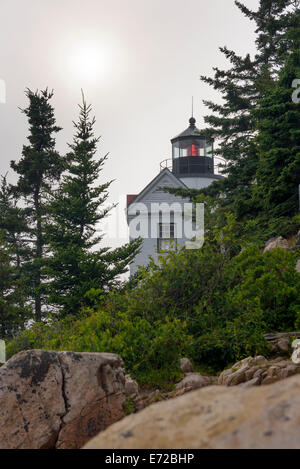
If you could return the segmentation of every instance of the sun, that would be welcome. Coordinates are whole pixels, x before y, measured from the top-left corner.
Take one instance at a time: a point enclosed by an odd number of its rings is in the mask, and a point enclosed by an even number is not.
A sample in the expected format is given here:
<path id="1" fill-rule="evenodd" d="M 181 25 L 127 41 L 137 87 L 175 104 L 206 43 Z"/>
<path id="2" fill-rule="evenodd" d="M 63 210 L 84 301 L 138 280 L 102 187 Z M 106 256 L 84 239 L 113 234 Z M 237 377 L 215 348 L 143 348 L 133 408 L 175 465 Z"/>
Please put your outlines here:
<path id="1" fill-rule="evenodd" d="M 110 72 L 111 66 L 111 57 L 108 49 L 102 45 L 88 43 L 79 45 L 73 49 L 72 53 L 68 55 L 68 67 L 72 76 L 75 81 L 80 81 L 82 85 L 94 83 L 102 79 Z"/>

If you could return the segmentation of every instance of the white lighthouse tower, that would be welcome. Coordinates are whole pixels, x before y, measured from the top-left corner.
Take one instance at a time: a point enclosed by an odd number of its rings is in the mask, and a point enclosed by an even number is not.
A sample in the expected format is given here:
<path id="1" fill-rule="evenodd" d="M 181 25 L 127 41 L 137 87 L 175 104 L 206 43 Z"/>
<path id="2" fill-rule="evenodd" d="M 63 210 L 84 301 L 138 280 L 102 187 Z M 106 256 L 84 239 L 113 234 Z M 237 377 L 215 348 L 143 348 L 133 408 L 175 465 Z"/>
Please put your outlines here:
<path id="1" fill-rule="evenodd" d="M 147 266 L 150 254 L 156 262 L 159 256 L 171 249 L 178 249 L 184 246 L 189 239 L 185 235 L 182 224 L 183 205 L 190 201 L 171 194 L 165 191 L 164 188 L 190 188 L 199 189 L 207 187 L 214 181 L 224 177 L 215 173 L 215 167 L 213 149 L 213 141 L 207 139 L 203 133 L 196 126 L 196 119 L 192 116 L 189 121 L 189 127 L 171 140 L 172 146 L 172 158 L 164 160 L 160 166 L 160 172 L 138 195 L 127 195 L 127 222 L 129 226 L 129 235 L 131 240 L 141 235 L 143 242 L 141 250 L 130 267 L 130 274 L 134 276 L 139 266 Z"/>

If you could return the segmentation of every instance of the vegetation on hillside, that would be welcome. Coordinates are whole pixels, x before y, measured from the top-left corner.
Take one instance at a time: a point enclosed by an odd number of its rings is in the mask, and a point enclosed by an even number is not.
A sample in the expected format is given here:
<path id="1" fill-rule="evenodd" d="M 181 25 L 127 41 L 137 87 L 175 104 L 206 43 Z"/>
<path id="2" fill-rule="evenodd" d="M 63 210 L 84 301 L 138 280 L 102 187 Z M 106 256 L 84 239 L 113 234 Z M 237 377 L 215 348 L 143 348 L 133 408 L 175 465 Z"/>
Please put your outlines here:
<path id="1" fill-rule="evenodd" d="M 141 268 L 136 276 L 123 285 L 119 279 L 139 248 L 139 240 L 116 250 L 102 249 L 101 238 L 96 236 L 96 224 L 108 213 L 104 206 L 110 182 L 101 181 L 101 169 L 107 157 L 96 159 L 97 138 L 93 135 L 94 120 L 89 117 L 90 108 L 83 102 L 69 154 L 61 158 L 56 152 L 54 136 L 60 129 L 55 125 L 54 112 L 49 102 L 53 94 L 28 92 L 29 106 L 25 112 L 30 122 L 29 145 L 24 147 L 21 161 L 11 164 L 19 176 L 17 186 L 10 186 L 4 176 L 0 193 L 0 323 L 2 336 L 9 338 L 8 355 L 31 348 L 96 352 L 115 352 L 122 356 L 127 370 L 142 384 L 167 387 L 180 377 L 179 358 L 187 355 L 200 370 L 215 373 L 232 363 L 249 355 L 270 353 L 264 337 L 265 332 L 290 331 L 300 326 L 300 277 L 295 268 L 300 252 L 297 247 L 288 251 L 277 249 L 263 253 L 264 241 L 273 236 L 283 235 L 292 240 L 300 228 L 298 189 L 300 178 L 300 102 L 292 99 L 294 80 L 300 79 L 299 28 L 299 2 L 294 0 L 260 0 L 258 11 L 253 12 L 240 3 L 235 3 L 257 26 L 257 55 L 241 57 L 226 48 L 221 49 L 232 64 L 227 72 L 216 69 L 214 78 L 202 78 L 222 94 L 223 105 L 206 103 L 213 114 L 205 119 L 210 127 L 205 131 L 219 142 L 218 150 L 227 161 L 226 178 L 202 190 L 171 190 L 205 206 L 205 243 L 201 249 L 176 251 L 162 254 L 157 265 L 149 258 L 149 265 Z"/>
<path id="2" fill-rule="evenodd" d="M 129 263 L 133 260 L 139 248 L 140 243 L 138 239 L 118 249 L 111 250 L 107 247 L 100 246 L 103 236 L 100 223 L 108 214 L 113 206 L 105 206 L 108 196 L 108 190 L 112 181 L 99 183 L 100 172 L 108 156 L 95 159 L 99 138 L 94 138 L 93 127 L 96 119 L 90 117 L 91 107 L 87 105 L 83 96 L 78 123 L 74 123 L 75 135 L 65 162 L 64 171 L 57 191 L 48 194 L 48 209 L 47 232 L 51 254 L 45 261 L 46 272 L 49 279 L 48 283 L 45 287 L 45 291 L 49 294 L 47 305 L 56 305 L 59 309 L 61 315 L 76 314 L 85 303 L 85 293 L 94 287 L 103 294 L 117 285 L 119 276 L 127 272 Z"/>
<path id="3" fill-rule="evenodd" d="M 147 268 L 142 268 L 137 278 L 122 289 L 111 293 L 103 300 L 97 300 L 97 291 L 89 291 L 91 306 L 82 310 L 80 317 L 68 317 L 63 320 L 54 319 L 44 324 L 40 323 L 18 336 L 9 344 L 8 351 L 11 355 L 22 349 L 41 348 L 45 349 L 99 352 L 103 351 L 119 353 L 123 358 L 127 369 L 140 383 L 156 386 L 166 386 L 180 376 L 179 357 L 188 356 L 201 369 L 212 372 L 220 371 L 227 365 L 250 355 L 268 354 L 268 346 L 264 338 L 264 332 L 292 330 L 300 316 L 300 277 L 295 268 L 298 253 L 276 249 L 264 254 L 254 244 L 242 246 L 235 238 L 238 225 L 230 216 L 221 238 L 217 230 L 200 250 L 171 252 L 166 256 L 161 256 L 159 266 L 152 261 Z"/>
<path id="4" fill-rule="evenodd" d="M 116 288 L 121 284 L 120 275 L 127 272 L 129 264 L 139 250 L 140 240 L 135 240 L 119 248 L 100 247 L 100 243 L 104 235 L 99 224 L 108 214 L 112 207 L 107 206 L 108 191 L 111 181 L 101 181 L 101 171 L 107 156 L 97 158 L 97 147 L 100 139 L 94 136 L 93 129 L 96 120 L 90 116 L 91 107 L 87 105 L 83 97 L 78 123 L 74 123 L 75 135 L 68 154 L 62 157 L 56 150 L 55 134 L 62 129 L 56 125 L 55 114 L 51 102 L 53 94 L 46 90 L 39 92 L 25 91 L 30 105 L 23 111 L 29 122 L 29 143 L 23 147 L 21 159 L 17 162 L 11 162 L 12 169 L 17 173 L 18 179 L 16 185 L 8 184 L 6 175 L 2 177 L 0 189 L 0 230 L 5 246 L 0 245 L 5 261 L 2 266 L 3 271 L 8 261 L 9 270 L 15 273 L 5 277 L 0 291 L 4 291 L 2 298 L 3 305 L 0 319 L 2 338 L 10 337 L 21 331 L 28 320 L 39 322 L 55 311 L 60 317 L 78 313 L 81 307 L 90 304 L 85 295 L 92 288 L 98 288 L 98 295 L 106 295 L 112 288 Z M 20 298 L 20 286 L 22 286 L 22 304 L 20 308 L 20 302 L 12 304 L 12 298 Z"/>
<path id="5" fill-rule="evenodd" d="M 300 122 L 299 103 L 292 100 L 293 84 L 300 77 L 300 12 L 298 0 L 260 0 L 257 11 L 252 11 L 238 1 L 235 2 L 244 15 L 255 23 L 257 53 L 252 59 L 248 53 L 244 58 L 225 47 L 220 49 L 230 64 L 228 70 L 221 70 L 214 68 L 214 77 L 202 77 L 203 81 L 219 92 L 222 99 L 220 104 L 204 101 L 211 113 L 204 118 L 207 124 L 206 134 L 218 143 L 216 153 L 222 156 L 226 163 L 222 170 L 227 178 L 215 182 L 201 193 L 217 199 L 224 210 L 231 211 L 240 222 L 256 224 L 259 228 L 261 239 L 289 232 L 290 218 L 299 211 L 298 190 L 300 168 L 299 135 Z M 172 192 L 196 200 L 199 190 L 173 190 Z"/>

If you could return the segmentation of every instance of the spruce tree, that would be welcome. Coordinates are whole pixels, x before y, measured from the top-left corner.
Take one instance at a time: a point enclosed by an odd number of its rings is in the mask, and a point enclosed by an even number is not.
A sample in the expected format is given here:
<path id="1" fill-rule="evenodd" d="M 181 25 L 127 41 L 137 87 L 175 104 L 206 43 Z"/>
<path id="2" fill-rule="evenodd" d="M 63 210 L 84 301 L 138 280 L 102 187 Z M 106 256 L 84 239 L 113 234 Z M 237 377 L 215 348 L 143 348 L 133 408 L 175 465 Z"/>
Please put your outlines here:
<path id="1" fill-rule="evenodd" d="M 11 259 L 17 269 L 21 270 L 25 263 L 29 260 L 30 250 L 27 245 L 30 235 L 30 229 L 28 223 L 27 217 L 30 211 L 23 207 L 18 206 L 18 202 L 12 185 L 8 184 L 7 179 L 7 175 L 1 176 L 0 191 L 0 230 L 2 231 L 4 239 L 12 254 Z"/>
<path id="2" fill-rule="evenodd" d="M 269 217 L 277 218 L 281 216 L 287 216 L 295 214 L 298 210 L 298 190 L 300 178 L 300 104 L 292 101 L 292 84 L 294 80 L 300 77 L 300 51 L 296 44 L 296 50 L 287 58 L 286 63 L 281 72 L 278 82 L 266 89 L 265 95 L 260 101 L 257 109 L 252 112 L 257 123 L 258 135 L 256 139 L 259 161 L 253 193 L 253 199 L 259 208 L 261 213 L 265 213 Z"/>
<path id="3" fill-rule="evenodd" d="M 4 240 L 3 232 L 0 232 L 0 338 L 10 337 L 24 328 L 24 324 L 31 314 L 26 303 L 24 285 L 23 279 L 18 278 L 18 272 L 12 261 L 11 254 Z"/>
<path id="4" fill-rule="evenodd" d="M 257 214 L 257 207 L 252 198 L 252 190 L 258 163 L 258 157 L 254 138 L 256 133 L 256 123 L 252 112 L 256 107 L 259 100 L 263 95 L 265 88 L 273 82 L 291 47 L 291 39 L 288 33 L 297 28 L 299 17 L 297 8 L 299 4 L 299 0 L 260 0 L 258 11 L 252 11 L 240 2 L 234 2 L 244 15 L 256 24 L 256 41 L 257 53 L 252 59 L 248 53 L 243 57 L 225 47 L 219 48 L 232 65 L 227 71 L 214 68 L 214 77 L 201 76 L 201 79 L 220 93 L 223 100 L 222 104 L 217 104 L 210 101 L 203 101 L 212 113 L 204 118 L 209 127 L 205 130 L 208 136 L 216 139 L 218 146 L 216 153 L 226 159 L 226 168 L 223 169 L 226 179 L 215 182 L 207 189 L 201 191 L 214 197 L 224 194 L 220 203 L 234 212 L 239 219 Z"/>
<path id="5" fill-rule="evenodd" d="M 63 161 L 55 148 L 55 134 L 61 130 L 56 124 L 53 108 L 50 103 L 53 93 L 47 90 L 34 92 L 28 89 L 25 94 L 29 100 L 29 106 L 23 112 L 29 120 L 30 132 L 28 138 L 29 144 L 23 146 L 22 157 L 19 162 L 12 161 L 11 166 L 19 176 L 15 191 L 16 196 L 25 200 L 26 206 L 29 210 L 28 216 L 31 230 L 31 238 L 28 244 L 31 250 L 32 262 L 27 266 L 31 280 L 31 295 L 34 300 L 36 321 L 40 321 L 42 317 L 42 297 L 43 271 L 43 261 L 46 255 L 47 240 L 45 236 L 45 195 L 59 179 L 63 169 Z"/>
<path id="6" fill-rule="evenodd" d="M 108 196 L 108 189 L 112 181 L 99 183 L 99 176 L 108 155 L 95 159 L 99 138 L 95 137 L 93 130 L 95 119 L 90 117 L 91 106 L 87 105 L 83 96 L 78 122 L 74 123 L 75 131 L 73 143 L 69 145 L 71 150 L 67 156 L 66 172 L 63 176 L 59 189 L 56 193 L 49 195 L 50 221 L 48 228 L 50 236 L 53 255 L 48 261 L 49 275 L 52 280 L 49 285 L 51 302 L 58 307 L 63 315 L 78 313 L 81 307 L 88 303 L 86 293 L 93 289 L 101 295 L 118 284 L 118 275 L 126 272 L 129 264 L 135 256 L 141 242 L 137 240 L 115 250 L 99 246 L 104 234 L 98 232 L 99 224 L 111 210 L 112 206 L 105 206 Z"/>

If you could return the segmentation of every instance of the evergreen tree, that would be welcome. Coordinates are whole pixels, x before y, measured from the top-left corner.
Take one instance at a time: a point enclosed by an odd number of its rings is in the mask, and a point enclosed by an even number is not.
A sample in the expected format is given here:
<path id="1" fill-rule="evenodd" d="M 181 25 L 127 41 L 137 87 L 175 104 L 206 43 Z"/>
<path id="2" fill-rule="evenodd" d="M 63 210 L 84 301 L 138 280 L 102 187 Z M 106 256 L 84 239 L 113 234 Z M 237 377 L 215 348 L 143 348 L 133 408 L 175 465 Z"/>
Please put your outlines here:
<path id="1" fill-rule="evenodd" d="M 0 338 L 10 337 L 15 333 L 19 331 L 23 328 L 26 321 L 29 317 L 29 309 L 25 302 L 24 287 L 23 280 L 18 278 L 18 274 L 16 269 L 11 260 L 11 256 L 8 248 L 3 238 L 3 233 L 0 233 Z"/>
<path id="2" fill-rule="evenodd" d="M 273 82 L 281 65 L 290 51 L 292 42 L 289 33 L 298 27 L 299 21 L 298 0 L 260 0 L 258 11 L 252 11 L 240 2 L 234 2 L 244 15 L 256 23 L 256 41 L 257 53 L 253 59 L 248 53 L 244 58 L 225 47 L 219 48 L 232 65 L 227 71 L 214 68 L 214 77 L 200 77 L 203 81 L 211 86 L 222 95 L 223 104 L 218 104 L 208 101 L 203 101 L 213 113 L 204 119 L 209 126 L 206 130 L 208 137 L 216 139 L 219 145 L 216 153 L 226 159 L 226 167 L 223 171 L 227 175 L 226 179 L 215 182 L 202 192 L 215 197 L 221 194 L 225 195 L 219 202 L 233 211 L 240 220 L 250 215 L 255 216 L 257 212 L 257 207 L 252 198 L 252 190 L 258 163 L 258 158 L 255 141 L 256 123 L 252 112 L 256 107 L 259 100 L 263 95 L 265 88 Z"/>
<path id="3" fill-rule="evenodd" d="M 55 148 L 55 134 L 61 130 L 55 123 L 54 110 L 50 103 L 53 93 L 46 90 L 39 92 L 33 92 L 28 89 L 25 94 L 29 100 L 29 106 L 23 110 L 28 119 L 30 127 L 29 144 L 23 147 L 22 157 L 19 162 L 12 161 L 11 166 L 19 176 L 18 182 L 15 188 L 16 197 L 23 197 L 29 210 L 28 216 L 31 230 L 31 238 L 28 244 L 31 250 L 31 256 L 33 260 L 27 267 L 32 281 L 31 292 L 35 305 L 35 316 L 37 321 L 41 320 L 42 314 L 42 298 L 41 289 L 43 282 L 43 261 L 46 255 L 47 240 L 45 236 L 45 192 L 51 189 L 52 185 L 58 181 L 63 169 L 63 162 Z"/>
<path id="4" fill-rule="evenodd" d="M 74 123 L 75 133 L 73 143 L 69 145 L 71 150 L 67 156 L 66 173 L 63 177 L 58 191 L 50 196 L 50 205 L 51 221 L 48 228 L 50 235 L 53 255 L 49 260 L 49 275 L 52 279 L 50 286 L 50 300 L 62 310 L 62 314 L 76 314 L 83 305 L 88 303 L 87 292 L 93 289 L 101 295 L 106 291 L 117 284 L 118 276 L 126 272 L 128 265 L 136 255 L 140 242 L 137 240 L 115 250 L 111 250 L 107 247 L 99 247 L 103 234 L 96 235 L 98 223 L 105 218 L 112 207 L 104 207 L 108 197 L 108 189 L 112 181 L 99 184 L 98 178 L 108 155 L 95 160 L 99 138 L 94 137 L 93 129 L 95 122 L 95 118 L 90 118 L 91 107 L 86 104 L 83 96 L 78 123 Z"/>
<path id="5" fill-rule="evenodd" d="M 277 83 L 267 89 L 264 97 L 260 100 L 258 108 L 252 112 L 257 123 L 258 135 L 256 139 L 259 160 L 253 199 L 262 213 L 266 213 L 268 217 L 277 217 L 296 214 L 298 207 L 298 189 L 300 173 L 300 104 L 292 101 L 292 82 L 300 76 L 300 52 L 298 48 L 288 58 Z"/>
<path id="6" fill-rule="evenodd" d="M 12 254 L 11 257 L 12 261 L 17 269 L 21 270 L 25 262 L 29 260 L 30 250 L 27 245 L 28 238 L 30 237 L 30 229 L 27 222 L 27 218 L 29 211 L 25 208 L 20 208 L 12 186 L 8 184 L 6 175 L 1 177 L 0 192 L 0 229 L 3 233 L 3 237 L 9 248 Z"/>

